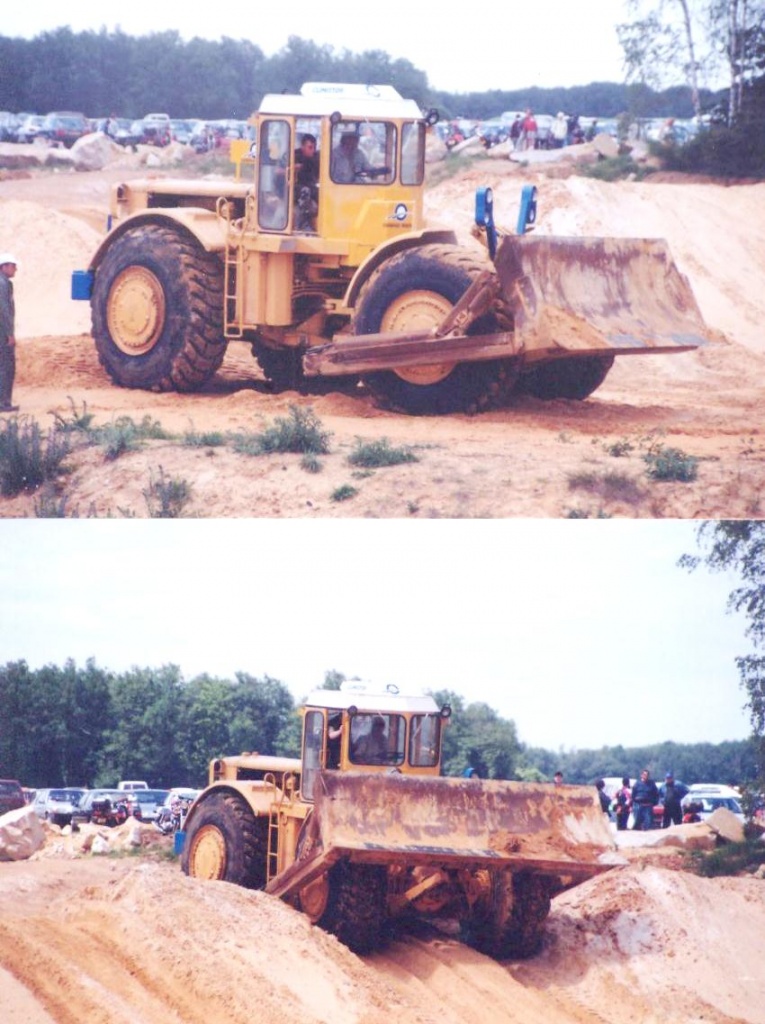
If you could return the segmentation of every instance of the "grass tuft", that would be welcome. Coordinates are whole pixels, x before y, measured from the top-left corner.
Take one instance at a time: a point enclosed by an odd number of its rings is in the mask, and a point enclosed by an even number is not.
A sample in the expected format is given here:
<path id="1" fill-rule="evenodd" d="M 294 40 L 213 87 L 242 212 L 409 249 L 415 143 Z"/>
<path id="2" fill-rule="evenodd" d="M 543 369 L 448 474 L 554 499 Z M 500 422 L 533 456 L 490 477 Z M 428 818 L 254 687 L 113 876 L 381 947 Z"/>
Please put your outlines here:
<path id="1" fill-rule="evenodd" d="M 13 496 L 25 491 L 34 491 L 45 482 L 54 478 L 60 471 L 62 462 L 71 453 L 71 443 L 67 434 L 55 425 L 45 436 L 36 421 L 16 417 L 0 422 L 0 493 L 5 496 Z"/>
<path id="2" fill-rule="evenodd" d="M 377 468 L 415 462 L 419 460 L 409 446 L 398 447 L 391 446 L 387 438 L 370 441 L 365 441 L 356 437 L 355 447 L 348 457 L 348 462 L 352 465 L 368 468 Z"/>
<path id="3" fill-rule="evenodd" d="M 170 477 L 165 474 L 163 469 L 160 465 L 157 477 L 150 473 L 150 480 L 148 488 L 143 491 L 150 517 L 155 518 L 181 518 L 185 507 L 191 498 L 191 488 L 186 480 Z"/>

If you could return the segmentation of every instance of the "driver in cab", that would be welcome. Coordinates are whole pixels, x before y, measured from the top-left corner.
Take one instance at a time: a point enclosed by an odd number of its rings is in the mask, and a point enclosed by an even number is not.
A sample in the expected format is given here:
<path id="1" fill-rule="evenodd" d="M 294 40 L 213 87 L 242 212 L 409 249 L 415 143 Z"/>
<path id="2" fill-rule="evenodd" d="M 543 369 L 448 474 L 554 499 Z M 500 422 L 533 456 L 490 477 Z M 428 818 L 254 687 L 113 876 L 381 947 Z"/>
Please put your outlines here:
<path id="1" fill-rule="evenodd" d="M 332 152 L 332 177 L 335 182 L 342 183 L 351 183 L 361 176 L 372 176 L 385 172 L 384 168 L 374 168 L 363 152 L 359 147 L 359 134 L 355 131 L 344 131 L 341 136 L 339 142 Z"/>
<path id="2" fill-rule="evenodd" d="M 385 720 L 381 715 L 376 715 L 373 719 L 369 731 L 363 735 L 353 747 L 353 761 L 371 764 L 386 763 L 388 756 L 388 741 L 386 733 Z"/>

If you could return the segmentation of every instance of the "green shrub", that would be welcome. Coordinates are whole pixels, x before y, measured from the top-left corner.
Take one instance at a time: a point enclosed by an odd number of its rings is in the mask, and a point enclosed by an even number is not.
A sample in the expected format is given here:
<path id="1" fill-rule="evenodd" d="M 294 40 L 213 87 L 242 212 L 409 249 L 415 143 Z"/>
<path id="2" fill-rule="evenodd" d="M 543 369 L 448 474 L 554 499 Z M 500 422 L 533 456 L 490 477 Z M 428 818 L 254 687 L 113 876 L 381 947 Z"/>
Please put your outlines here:
<path id="1" fill-rule="evenodd" d="M 138 449 L 142 443 L 136 424 L 130 417 L 121 417 L 116 420 L 99 428 L 97 434 L 99 443 L 104 449 L 105 458 L 110 461 L 115 460 L 125 453 Z"/>
<path id="2" fill-rule="evenodd" d="M 387 438 L 366 442 L 359 438 L 356 438 L 354 449 L 348 457 L 348 462 L 352 465 L 368 468 L 376 468 L 414 462 L 419 461 L 410 447 L 392 447 Z"/>
<path id="3" fill-rule="evenodd" d="M 701 173 L 717 177 L 745 177 L 762 179 L 765 175 L 765 123 L 761 116 L 743 120 L 738 124 L 731 127 L 713 126 L 681 146 L 662 146 L 661 154 L 665 165 L 668 169 L 691 173 Z"/>
<path id="4" fill-rule="evenodd" d="M 62 463 L 71 450 L 71 443 L 67 434 L 55 426 L 44 436 L 38 424 L 30 419 L 14 417 L 0 422 L 0 493 L 5 496 L 13 496 L 25 491 L 34 491 L 47 480 L 53 479 L 59 472 Z"/>
<path id="5" fill-rule="evenodd" d="M 314 453 L 306 453 L 301 460 L 300 465 L 303 470 L 310 473 L 319 473 L 322 469 L 322 463 Z"/>
<path id="6" fill-rule="evenodd" d="M 157 478 L 151 473 L 149 486 L 143 493 L 151 518 L 182 518 L 183 511 L 191 497 L 191 488 L 186 480 L 168 477 L 160 465 Z"/>
<path id="7" fill-rule="evenodd" d="M 71 396 L 67 396 L 70 404 L 71 415 L 68 417 L 58 413 L 53 413 L 56 426 L 60 429 L 65 432 L 89 434 L 93 426 L 94 414 L 87 412 L 87 403 L 83 400 L 82 410 L 78 411 L 76 404 Z"/>
<path id="8" fill-rule="evenodd" d="M 699 458 L 689 455 L 677 448 L 658 445 L 647 452 L 644 456 L 644 461 L 647 467 L 647 473 L 652 479 L 660 481 L 670 481 L 691 482 L 697 478 Z"/>
<path id="9" fill-rule="evenodd" d="M 759 836 L 758 838 L 736 843 L 725 843 L 709 853 L 699 852 L 692 853 L 692 864 L 696 872 L 705 877 L 715 877 L 723 875 L 736 875 L 742 872 L 754 872 L 761 864 L 765 864 L 765 844 Z"/>
<path id="10" fill-rule="evenodd" d="M 577 173 L 584 176 L 607 182 L 611 182 L 630 177 L 640 180 L 653 171 L 640 165 L 626 153 L 613 158 L 604 158 L 593 164 L 581 164 L 577 166 Z"/>
<path id="11" fill-rule="evenodd" d="M 358 492 L 358 489 L 349 484 L 345 484 L 336 488 L 330 495 L 331 500 L 337 502 L 348 500 L 356 496 Z"/>
<path id="12" fill-rule="evenodd" d="M 226 435 L 221 431 L 199 432 L 191 430 L 183 434 L 182 445 L 189 447 L 218 447 L 223 446 L 226 442 Z"/>
<path id="13" fill-rule="evenodd" d="M 323 430 L 320 422 L 312 409 L 303 409 L 291 405 L 289 418 L 278 417 L 262 432 L 254 434 L 237 434 L 234 439 L 234 449 L 243 454 L 256 455 L 277 453 L 324 454 L 329 451 L 329 440 L 332 434 Z"/>
<path id="14" fill-rule="evenodd" d="M 582 490 L 600 497 L 606 501 L 620 501 L 630 504 L 636 504 L 643 499 L 644 493 L 637 483 L 624 473 L 608 472 L 600 474 L 590 471 L 583 471 L 569 475 L 568 480 L 569 490 Z"/>
<path id="15" fill-rule="evenodd" d="M 55 491 L 43 488 L 33 504 L 33 510 L 36 518 L 78 518 L 77 510 L 70 512 L 68 506 L 68 498 L 64 495 L 58 496 Z"/>
<path id="16" fill-rule="evenodd" d="M 104 447 L 106 460 L 112 461 L 129 451 L 135 450 L 141 447 L 144 440 L 165 440 L 172 439 L 173 435 L 164 430 L 159 422 L 146 415 L 138 425 L 129 415 L 120 417 L 110 423 L 95 429 L 94 434 L 99 444 Z"/>
<path id="17" fill-rule="evenodd" d="M 291 405 L 289 418 L 276 418 L 273 424 L 265 430 L 260 436 L 262 450 L 266 453 L 281 452 L 324 454 L 328 452 L 330 433 L 323 430 L 320 421 L 311 408 L 303 409 Z"/>

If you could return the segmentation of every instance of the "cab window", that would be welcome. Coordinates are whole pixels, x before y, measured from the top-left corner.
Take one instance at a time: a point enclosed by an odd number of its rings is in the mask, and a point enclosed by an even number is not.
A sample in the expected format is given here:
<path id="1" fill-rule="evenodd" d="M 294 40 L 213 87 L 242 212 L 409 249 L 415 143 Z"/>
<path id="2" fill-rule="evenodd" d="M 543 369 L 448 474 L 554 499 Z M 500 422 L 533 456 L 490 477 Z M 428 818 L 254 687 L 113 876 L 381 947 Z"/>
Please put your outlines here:
<path id="1" fill-rule="evenodd" d="M 399 715 L 384 715 L 377 713 L 358 713 L 351 719 L 350 734 L 350 759 L 356 765 L 397 765 L 403 763 L 405 754 L 405 719 Z"/>
<path id="2" fill-rule="evenodd" d="M 388 184 L 395 178 L 396 126 L 385 122 L 370 122 L 340 121 L 332 127 L 330 173 L 333 181 L 339 184 Z"/>
<path id="3" fill-rule="evenodd" d="M 409 761 L 413 767 L 434 767 L 438 764 L 439 754 L 441 720 L 440 715 L 434 714 L 416 715 L 412 717 L 410 728 Z"/>
<path id="4" fill-rule="evenodd" d="M 287 186 L 291 146 L 291 131 L 288 121 L 265 121 L 261 126 L 259 144 L 258 217 L 259 226 L 266 230 L 285 230 L 289 219 L 289 192 Z"/>
<path id="5" fill-rule="evenodd" d="M 425 125 L 421 122 L 406 123 L 402 128 L 401 181 L 403 185 L 420 185 L 424 181 L 425 161 L 425 142 L 426 132 Z"/>
<path id="6" fill-rule="evenodd" d="M 304 799 L 309 801 L 313 800 L 314 791 L 317 773 L 321 767 L 321 761 L 324 742 L 324 715 L 319 711 L 310 711 L 305 714 L 303 730 L 302 773 L 301 793 Z"/>

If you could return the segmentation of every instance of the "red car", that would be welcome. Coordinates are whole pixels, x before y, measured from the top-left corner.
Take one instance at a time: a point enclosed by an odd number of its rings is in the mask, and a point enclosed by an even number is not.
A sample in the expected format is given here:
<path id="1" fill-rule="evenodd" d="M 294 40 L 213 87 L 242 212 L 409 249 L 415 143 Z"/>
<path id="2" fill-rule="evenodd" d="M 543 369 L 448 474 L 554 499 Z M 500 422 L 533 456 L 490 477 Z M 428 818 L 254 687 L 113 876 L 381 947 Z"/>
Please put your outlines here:
<path id="1" fill-rule="evenodd" d="M 23 791 L 19 782 L 15 780 L 0 780 L 0 815 L 16 809 L 24 807 L 26 803 Z"/>
<path id="2" fill-rule="evenodd" d="M 38 132 L 38 137 L 46 140 L 53 145 L 60 145 L 70 149 L 77 140 L 91 131 L 89 122 L 83 114 L 70 112 L 51 112 L 45 118 Z"/>

